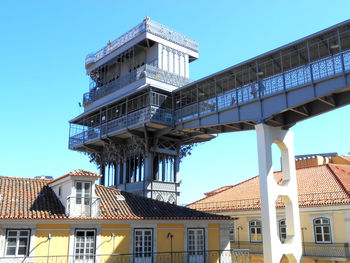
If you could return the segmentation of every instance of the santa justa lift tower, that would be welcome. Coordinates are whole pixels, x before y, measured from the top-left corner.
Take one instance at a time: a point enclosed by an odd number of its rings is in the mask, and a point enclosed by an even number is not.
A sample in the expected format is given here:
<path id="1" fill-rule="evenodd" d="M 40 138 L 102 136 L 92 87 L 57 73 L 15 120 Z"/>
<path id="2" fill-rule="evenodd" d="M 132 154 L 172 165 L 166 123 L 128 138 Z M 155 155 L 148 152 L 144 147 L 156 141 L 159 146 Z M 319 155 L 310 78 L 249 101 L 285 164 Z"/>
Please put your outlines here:
<path id="1" fill-rule="evenodd" d="M 89 155 L 91 160 L 99 166 L 102 175 L 101 184 L 111 186 L 143 196 L 178 204 L 179 200 L 179 159 L 188 153 L 194 143 L 210 140 L 213 136 L 208 134 L 188 132 L 174 129 L 174 112 L 175 104 L 180 102 L 174 100 L 171 95 L 172 91 L 189 83 L 189 64 L 198 58 L 198 43 L 168 28 L 153 21 L 147 17 L 144 21 L 114 41 L 109 41 L 104 48 L 95 53 L 87 55 L 85 65 L 87 73 L 91 79 L 89 92 L 85 93 L 83 97 L 84 112 L 70 121 L 70 131 L 69 148 Z"/>

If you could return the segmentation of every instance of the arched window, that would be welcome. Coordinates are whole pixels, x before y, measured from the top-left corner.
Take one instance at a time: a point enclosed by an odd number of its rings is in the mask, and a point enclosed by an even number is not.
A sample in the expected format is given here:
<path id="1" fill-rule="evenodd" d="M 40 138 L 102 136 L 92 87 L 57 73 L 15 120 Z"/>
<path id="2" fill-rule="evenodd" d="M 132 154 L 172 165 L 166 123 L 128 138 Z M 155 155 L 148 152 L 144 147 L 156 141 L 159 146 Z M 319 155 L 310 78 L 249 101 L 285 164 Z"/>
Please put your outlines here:
<path id="1" fill-rule="evenodd" d="M 249 222 L 249 228 L 250 238 L 250 242 L 262 242 L 262 232 L 261 221 L 259 220 L 253 220 Z"/>
<path id="2" fill-rule="evenodd" d="M 283 244 L 286 238 L 286 223 L 285 219 L 281 219 L 280 221 L 279 219 L 279 234 L 280 240 Z"/>
<path id="3" fill-rule="evenodd" d="M 320 217 L 319 218 L 315 218 L 313 221 L 314 226 L 315 242 L 316 243 L 331 243 L 331 233 L 330 218 Z"/>

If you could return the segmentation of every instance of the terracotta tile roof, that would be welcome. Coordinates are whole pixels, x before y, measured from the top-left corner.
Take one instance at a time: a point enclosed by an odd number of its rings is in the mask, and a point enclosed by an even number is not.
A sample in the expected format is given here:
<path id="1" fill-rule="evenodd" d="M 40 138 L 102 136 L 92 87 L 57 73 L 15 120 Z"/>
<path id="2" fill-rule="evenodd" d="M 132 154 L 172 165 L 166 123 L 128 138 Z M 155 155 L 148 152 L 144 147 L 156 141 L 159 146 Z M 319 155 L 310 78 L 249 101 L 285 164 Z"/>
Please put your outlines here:
<path id="1" fill-rule="evenodd" d="M 312 206 L 321 206 L 337 204 L 350 204 L 350 195 L 348 191 L 350 190 L 350 165 L 340 165 L 328 164 L 307 168 L 297 169 L 297 177 L 299 201 L 299 206 L 303 207 Z M 253 210 L 260 209 L 260 196 L 259 177 L 257 176 L 230 187 L 225 190 L 204 198 L 189 205 L 188 207 L 205 211 L 215 212 L 219 211 L 240 210 Z M 282 181 L 282 172 L 275 172 L 274 176 L 278 183 Z M 277 207 L 281 207 L 283 202 L 277 202 Z"/>
<path id="2" fill-rule="evenodd" d="M 76 170 L 60 177 L 49 182 L 49 184 L 51 184 L 64 178 L 71 176 L 76 176 L 91 177 L 95 177 L 96 179 L 102 177 L 102 175 L 98 174 L 83 170 L 79 169 L 77 170 Z"/>
<path id="3" fill-rule="evenodd" d="M 0 219 L 9 219 L 13 218 L 20 219 L 24 219 L 28 218 L 35 219 L 62 218 L 66 218 L 64 208 L 50 187 L 47 186 L 47 180 L 41 179 L 20 178 L 0 177 L 0 193 L 2 198 L 0 200 Z"/>
<path id="4" fill-rule="evenodd" d="M 96 185 L 96 193 L 101 199 L 101 215 L 106 218 L 111 219 L 156 219 L 160 220 L 165 219 L 165 220 L 182 219 L 221 219 L 233 219 L 229 217 L 220 216 L 199 211 L 151 199 L 142 197 L 126 192 L 121 191 L 113 188 Z M 125 200 L 117 200 L 116 195 L 122 196 Z"/>
<path id="5" fill-rule="evenodd" d="M 76 217 L 69 218 L 65 214 L 65 209 L 49 185 L 52 181 L 42 179 L 22 178 L 13 178 L 0 176 L 0 219 L 72 219 L 77 220 Z M 96 195 L 100 197 L 100 202 L 101 216 L 95 219 L 103 220 L 116 219 L 128 219 L 132 220 L 155 219 L 163 220 L 188 219 L 194 220 L 196 219 L 225 220 L 233 218 L 197 211 L 192 209 L 141 197 L 136 195 L 100 185 L 96 185 Z M 80 176 L 81 170 L 73 172 L 74 176 Z M 120 197 L 126 200 L 117 200 L 116 195 Z M 86 217 L 79 220 L 90 219 Z"/>

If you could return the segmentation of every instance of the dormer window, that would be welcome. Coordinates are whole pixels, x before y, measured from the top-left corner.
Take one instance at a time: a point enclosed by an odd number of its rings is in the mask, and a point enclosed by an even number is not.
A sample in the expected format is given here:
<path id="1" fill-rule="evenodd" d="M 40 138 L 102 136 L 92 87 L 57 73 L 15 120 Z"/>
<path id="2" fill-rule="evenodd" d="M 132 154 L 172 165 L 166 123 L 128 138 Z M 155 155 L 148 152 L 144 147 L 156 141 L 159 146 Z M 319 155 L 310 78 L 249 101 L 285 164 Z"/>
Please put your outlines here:
<path id="1" fill-rule="evenodd" d="M 91 182 L 76 182 L 76 204 L 81 204 L 88 205 L 90 204 L 91 194 Z"/>

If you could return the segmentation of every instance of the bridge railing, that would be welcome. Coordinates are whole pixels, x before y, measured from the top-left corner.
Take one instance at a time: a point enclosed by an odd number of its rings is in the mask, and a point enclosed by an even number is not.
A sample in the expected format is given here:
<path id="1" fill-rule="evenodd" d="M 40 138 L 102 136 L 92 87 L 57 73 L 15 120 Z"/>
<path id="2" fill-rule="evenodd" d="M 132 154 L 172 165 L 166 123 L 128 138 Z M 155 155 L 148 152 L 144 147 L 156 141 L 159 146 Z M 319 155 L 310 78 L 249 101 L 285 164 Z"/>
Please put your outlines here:
<path id="1" fill-rule="evenodd" d="M 339 75 L 344 73 L 350 71 L 350 50 L 336 54 L 303 66 L 266 78 L 261 79 L 257 82 L 253 82 L 217 95 L 205 100 L 186 106 L 175 111 L 175 122 L 181 122 L 226 109 L 249 103 L 256 100 L 283 92 L 287 90 L 291 90 L 306 85 Z"/>

